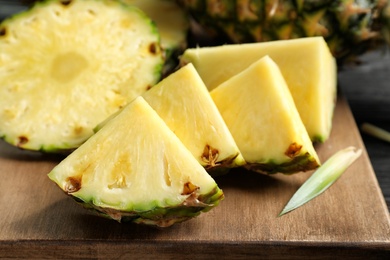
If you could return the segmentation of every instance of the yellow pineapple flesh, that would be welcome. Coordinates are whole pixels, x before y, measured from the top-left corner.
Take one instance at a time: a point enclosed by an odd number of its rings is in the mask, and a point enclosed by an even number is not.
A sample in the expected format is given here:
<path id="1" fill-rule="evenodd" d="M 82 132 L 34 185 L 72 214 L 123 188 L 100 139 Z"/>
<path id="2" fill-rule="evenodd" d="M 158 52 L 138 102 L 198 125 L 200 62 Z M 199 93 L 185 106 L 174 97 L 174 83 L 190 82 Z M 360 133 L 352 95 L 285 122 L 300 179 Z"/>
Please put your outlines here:
<path id="1" fill-rule="evenodd" d="M 192 63 L 209 89 L 213 89 L 236 74 L 242 71 L 261 58 L 267 55 L 278 65 L 287 83 L 303 122 L 312 140 L 322 142 L 328 139 L 331 131 L 333 114 L 337 92 L 337 66 L 335 60 L 331 54 L 327 45 L 322 37 L 307 38 L 260 43 L 238 44 L 210 47 L 195 48 L 187 49 L 181 57 L 181 64 Z"/>
<path id="2" fill-rule="evenodd" d="M 192 64 L 187 64 L 160 82 L 142 96 L 153 107 L 171 129 L 193 154 L 198 161 L 202 165 L 210 172 L 217 174 L 225 172 L 224 170 L 242 165 L 244 161 L 240 152 L 233 138 L 222 117 L 212 99 L 206 87 Z"/>
<path id="3" fill-rule="evenodd" d="M 115 117 L 104 125 L 100 130 L 55 167 L 48 176 L 54 182 L 67 194 L 87 208 L 93 210 L 106 217 L 122 222 L 129 222 L 166 227 L 194 217 L 217 206 L 223 198 L 223 193 L 212 178 L 193 156 L 190 152 L 142 97 L 138 97 L 126 107 Z"/>
<path id="4" fill-rule="evenodd" d="M 117 1 L 73 0 L 69 1 L 49 0 L 42 2 L 38 2 L 30 9 L 4 20 L 0 25 L 0 138 L 19 148 L 49 152 L 55 152 L 59 150 L 71 150 L 76 148 L 93 134 L 94 126 L 144 92 L 160 80 L 164 61 L 157 30 L 151 19 L 137 8 L 125 5 Z"/>
<path id="5" fill-rule="evenodd" d="M 211 91 L 211 95 L 223 117 L 237 144 L 246 162 L 246 167 L 251 170 L 267 173 L 275 173 L 279 172 L 288 174 L 315 169 L 319 166 L 320 162 L 306 129 L 302 122 L 288 87 L 277 65 L 269 57 L 265 56 L 241 72 L 221 84 Z"/>

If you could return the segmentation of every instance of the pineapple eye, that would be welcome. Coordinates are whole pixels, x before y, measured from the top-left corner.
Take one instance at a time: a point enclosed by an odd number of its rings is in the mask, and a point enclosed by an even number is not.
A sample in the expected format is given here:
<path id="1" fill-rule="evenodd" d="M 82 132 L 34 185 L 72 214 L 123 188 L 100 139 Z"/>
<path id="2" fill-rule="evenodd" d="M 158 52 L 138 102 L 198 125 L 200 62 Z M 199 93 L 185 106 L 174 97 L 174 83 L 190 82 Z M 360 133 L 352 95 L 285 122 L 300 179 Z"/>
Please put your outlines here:
<path id="1" fill-rule="evenodd" d="M 3 36 L 5 36 L 7 33 L 7 31 L 5 27 L 1 27 L 0 30 L 0 37 Z"/>
<path id="2" fill-rule="evenodd" d="M 67 6 L 71 4 L 72 0 L 64 0 L 60 2 L 63 6 Z"/>
<path id="3" fill-rule="evenodd" d="M 184 184 L 182 195 L 189 195 L 196 191 L 196 190 L 200 188 L 190 182 L 188 182 Z"/>
<path id="4" fill-rule="evenodd" d="M 70 177 L 66 179 L 65 189 L 64 187 L 64 189 L 68 194 L 76 192 L 81 189 L 81 178 L 71 177 Z"/>
<path id="5" fill-rule="evenodd" d="M 158 48 L 157 43 L 152 43 L 149 47 L 149 51 L 153 54 L 157 54 Z"/>
<path id="6" fill-rule="evenodd" d="M 18 138 L 18 142 L 17 146 L 21 146 L 25 144 L 29 141 L 27 137 L 23 136 L 19 136 Z"/>
<path id="7" fill-rule="evenodd" d="M 201 157 L 202 161 L 208 163 L 208 165 L 206 168 L 210 167 L 214 167 L 218 165 L 217 161 L 219 156 L 219 151 L 216 149 L 207 144 L 204 149 L 203 153 Z"/>
<path id="8" fill-rule="evenodd" d="M 286 155 L 290 158 L 293 158 L 297 156 L 302 148 L 302 145 L 300 145 L 294 142 L 295 143 L 290 144 L 290 145 L 286 151 L 285 154 Z"/>

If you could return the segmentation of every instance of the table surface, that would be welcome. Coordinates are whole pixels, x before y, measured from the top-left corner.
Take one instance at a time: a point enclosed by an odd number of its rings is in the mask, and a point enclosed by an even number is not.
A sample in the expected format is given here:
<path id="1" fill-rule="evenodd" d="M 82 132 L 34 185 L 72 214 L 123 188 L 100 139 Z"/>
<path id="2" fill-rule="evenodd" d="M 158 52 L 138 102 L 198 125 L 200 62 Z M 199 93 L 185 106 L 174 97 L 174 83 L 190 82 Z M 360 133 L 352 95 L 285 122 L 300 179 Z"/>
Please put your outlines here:
<path id="1" fill-rule="evenodd" d="M 359 66 L 346 68 L 340 71 L 338 76 L 339 86 L 349 103 L 358 126 L 366 122 L 376 125 L 390 132 L 390 49 L 386 47 L 377 51 L 368 53 L 360 57 L 361 62 Z M 390 143 L 378 139 L 360 131 L 365 145 L 388 207 L 390 210 Z"/>

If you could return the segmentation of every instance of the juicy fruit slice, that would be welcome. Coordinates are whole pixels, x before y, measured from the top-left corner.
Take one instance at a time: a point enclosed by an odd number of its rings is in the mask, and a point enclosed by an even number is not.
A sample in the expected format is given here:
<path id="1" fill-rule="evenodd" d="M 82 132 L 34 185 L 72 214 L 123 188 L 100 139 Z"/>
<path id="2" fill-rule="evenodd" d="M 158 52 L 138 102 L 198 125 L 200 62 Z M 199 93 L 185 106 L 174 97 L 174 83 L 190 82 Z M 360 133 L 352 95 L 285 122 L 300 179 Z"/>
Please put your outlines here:
<path id="1" fill-rule="evenodd" d="M 92 0 L 79 1 L 75 0 L 63 1 L 53 0 L 36 4 L 32 9 L 5 20 L 0 26 L 0 138 L 4 138 L 7 142 L 24 149 L 39 150 L 48 152 L 76 148 L 93 134 L 93 127 L 107 117 L 144 92 L 160 80 L 163 63 L 163 55 L 159 45 L 159 35 L 153 22 L 137 8 L 128 6 L 116 1 Z"/>
<path id="2" fill-rule="evenodd" d="M 187 46 L 187 36 L 189 31 L 190 25 L 188 17 L 184 10 L 178 6 L 178 5 L 175 1 L 167 0 L 122 0 L 124 3 L 134 5 L 141 9 L 143 11 L 156 23 L 161 39 L 161 45 L 164 52 L 166 61 L 164 69 L 164 75 L 170 73 L 177 64 L 178 63 L 177 58 L 184 50 Z"/>
<path id="3" fill-rule="evenodd" d="M 198 215 L 203 211 L 207 211 L 216 206 L 223 197 L 223 193 L 211 177 L 142 97 L 138 97 L 126 107 L 100 130 L 66 158 L 49 173 L 49 178 L 56 183 L 63 190 L 85 206 L 95 210 L 105 216 L 120 221 L 127 221 L 164 227 L 189 219 Z"/>
<path id="4" fill-rule="evenodd" d="M 320 163 L 312 143 L 302 122 L 286 83 L 278 67 L 269 57 L 265 56 L 245 70 L 223 83 L 210 93 L 230 130 L 247 164 L 246 167 L 251 170 L 268 173 L 280 172 L 289 174 L 314 169 L 318 167 Z"/>
<path id="5" fill-rule="evenodd" d="M 181 58 L 181 64 L 193 63 L 198 72 L 208 88 L 212 90 L 220 84 L 236 74 L 242 71 L 259 59 L 267 55 L 275 61 L 279 67 L 287 83 L 303 122 L 312 140 L 322 142 L 328 139 L 332 126 L 332 120 L 335 103 L 336 93 L 337 95 L 336 87 L 337 67 L 335 61 L 322 37 L 312 37 L 299 39 L 269 42 L 263 43 L 237 44 L 212 47 L 194 48 L 186 50 Z"/>
<path id="6" fill-rule="evenodd" d="M 222 117 L 214 103 L 206 87 L 198 74 L 192 64 L 187 64 L 160 82 L 142 96 L 156 110 L 158 114 L 191 152 L 201 165 L 205 167 L 213 175 L 224 173 L 224 170 L 243 165 L 244 161 L 240 152 L 233 138 Z"/>

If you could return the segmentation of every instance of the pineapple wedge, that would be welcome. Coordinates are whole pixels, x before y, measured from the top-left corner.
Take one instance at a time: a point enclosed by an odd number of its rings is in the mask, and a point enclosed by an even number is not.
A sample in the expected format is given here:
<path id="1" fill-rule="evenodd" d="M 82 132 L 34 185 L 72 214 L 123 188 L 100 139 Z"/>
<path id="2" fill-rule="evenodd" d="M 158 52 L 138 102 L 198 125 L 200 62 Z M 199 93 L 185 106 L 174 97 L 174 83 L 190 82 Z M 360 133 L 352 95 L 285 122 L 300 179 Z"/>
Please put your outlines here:
<path id="1" fill-rule="evenodd" d="M 337 68 L 336 62 L 331 53 L 326 43 L 322 37 L 310 37 L 301 39 L 285 40 L 261 43 L 236 44 L 212 47 L 208 47 L 187 49 L 181 57 L 181 64 L 193 63 L 209 90 L 213 89 L 226 80 L 245 69 L 250 65 L 266 55 L 270 56 L 278 65 L 289 87 L 303 122 L 309 134 L 312 141 L 324 142 L 328 139 L 331 131 L 333 114 L 337 92 L 336 86 Z"/>
<path id="2" fill-rule="evenodd" d="M 222 117 L 212 99 L 206 87 L 192 64 L 187 64 L 160 82 L 147 92 L 142 95 L 145 99 L 191 152 L 201 165 L 204 167 L 214 176 L 225 173 L 230 168 L 240 166 L 245 163 L 243 158 L 233 138 Z"/>
<path id="3" fill-rule="evenodd" d="M 192 64 L 187 64 L 161 81 L 143 95 L 144 98 L 159 115 L 169 127 L 179 138 L 203 167 L 213 176 L 224 174 L 230 169 L 244 165 L 245 162 L 229 130 L 199 75 Z M 94 131 L 97 132 L 107 123 L 122 112 L 119 111 L 112 115 L 95 127 Z"/>
<path id="4" fill-rule="evenodd" d="M 187 220 L 213 208 L 223 199 L 223 193 L 212 178 L 198 162 L 146 101 L 140 96 L 127 106 L 122 111 L 82 145 L 56 166 L 48 175 L 63 191 L 88 208 L 95 210 L 103 216 L 122 222 L 128 222 L 165 227 Z"/>
<path id="5" fill-rule="evenodd" d="M 71 0 L 65 1 L 50 0 L 43 2 L 38 2 L 30 9 L 6 20 L 0 24 L 0 138 L 19 148 L 49 152 L 76 148 L 93 134 L 93 127 L 132 100 L 143 93 L 161 79 L 161 72 L 164 61 L 160 45 L 158 31 L 152 20 L 137 8 L 116 1 L 102 0 Z"/>
<path id="6" fill-rule="evenodd" d="M 315 169 L 319 166 L 320 162 L 309 136 L 302 122 L 287 85 L 278 67 L 269 56 L 265 56 L 250 66 L 245 70 L 234 76 L 211 91 L 211 95 L 233 136 L 244 158 L 247 163 L 245 167 L 251 170 L 266 173 L 283 173 L 288 174 Z"/>

